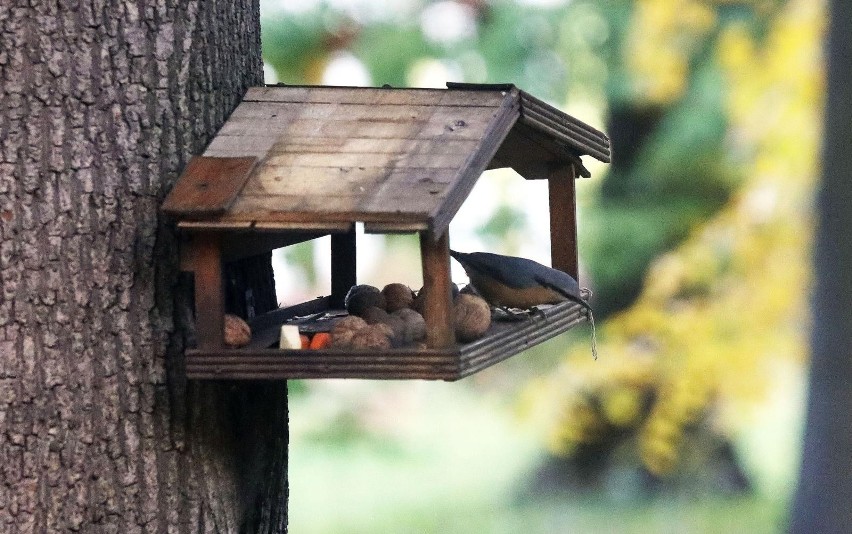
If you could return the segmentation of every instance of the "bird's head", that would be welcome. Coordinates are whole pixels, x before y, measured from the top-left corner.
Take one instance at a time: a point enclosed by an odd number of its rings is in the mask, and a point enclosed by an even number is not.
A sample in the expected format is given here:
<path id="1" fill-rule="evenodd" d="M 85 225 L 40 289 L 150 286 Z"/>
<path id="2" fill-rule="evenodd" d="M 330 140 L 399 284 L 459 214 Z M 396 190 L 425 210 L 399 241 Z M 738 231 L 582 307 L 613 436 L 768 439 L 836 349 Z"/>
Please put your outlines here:
<path id="1" fill-rule="evenodd" d="M 475 271 L 477 270 L 477 263 L 473 257 L 473 255 L 469 253 L 465 253 L 452 250 L 450 250 L 450 256 L 456 260 L 464 269 L 469 275 L 472 270 Z"/>

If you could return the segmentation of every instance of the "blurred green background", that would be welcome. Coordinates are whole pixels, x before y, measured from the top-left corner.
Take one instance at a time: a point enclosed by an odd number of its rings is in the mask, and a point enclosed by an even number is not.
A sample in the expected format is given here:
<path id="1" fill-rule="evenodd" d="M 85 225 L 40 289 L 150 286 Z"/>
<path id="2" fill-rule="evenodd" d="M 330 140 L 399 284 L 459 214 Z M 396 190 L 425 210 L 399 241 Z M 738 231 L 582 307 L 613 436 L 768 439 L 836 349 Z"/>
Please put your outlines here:
<path id="1" fill-rule="evenodd" d="M 578 181 L 581 285 L 593 289 L 600 359 L 591 359 L 587 329 L 565 334 L 459 383 L 342 381 L 290 381 L 290 531 L 296 533 L 783 532 L 798 459 L 804 399 L 813 207 L 822 110 L 824 2 L 804 0 L 564 0 L 468 1 L 261 0 L 266 83 L 441 87 L 448 81 L 514 84 L 609 134 L 613 145 L 613 164 L 585 161 L 594 176 Z M 451 226 L 452 247 L 526 256 L 547 263 L 549 255 L 546 184 L 527 182 L 508 170 L 484 174 Z M 378 285 L 398 281 L 420 288 L 419 251 L 415 236 L 359 236 L 359 282 Z M 329 292 L 329 245 L 322 239 L 275 253 L 278 300 L 287 305 Z M 464 273 L 454 265 L 454 281 L 465 282 Z"/>

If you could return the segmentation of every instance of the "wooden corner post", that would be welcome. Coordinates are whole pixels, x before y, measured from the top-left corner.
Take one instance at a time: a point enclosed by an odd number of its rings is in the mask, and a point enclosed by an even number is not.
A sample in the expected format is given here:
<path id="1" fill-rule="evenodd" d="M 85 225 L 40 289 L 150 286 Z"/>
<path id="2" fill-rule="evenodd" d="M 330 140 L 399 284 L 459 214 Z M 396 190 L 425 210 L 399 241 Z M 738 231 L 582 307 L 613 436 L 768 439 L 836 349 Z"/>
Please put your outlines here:
<path id="1" fill-rule="evenodd" d="M 563 271 L 571 275 L 579 282 L 578 270 L 577 227 L 576 211 L 575 170 L 573 164 L 568 164 L 553 170 L 548 177 L 551 245 L 551 263 L 552 267 Z"/>
<path id="2" fill-rule="evenodd" d="M 427 328 L 426 344 L 428 348 L 436 349 L 452 347 L 455 343 L 454 322 L 450 274 L 449 231 L 445 230 L 442 235 L 436 237 L 430 232 L 420 232 L 420 242 L 423 278 L 423 289 L 426 293 L 424 316 Z"/>
<path id="3" fill-rule="evenodd" d="M 225 306 L 223 274 L 221 252 L 221 235 L 217 232 L 196 232 L 192 238 L 193 258 L 195 278 L 194 284 L 195 290 L 196 330 L 199 348 L 205 350 L 215 350 L 224 348 L 224 320 Z"/>
<path id="4" fill-rule="evenodd" d="M 340 233 L 331 233 L 331 307 L 343 309 L 345 297 L 351 287 L 357 283 L 356 260 L 356 231 L 354 223 L 348 232 Z"/>

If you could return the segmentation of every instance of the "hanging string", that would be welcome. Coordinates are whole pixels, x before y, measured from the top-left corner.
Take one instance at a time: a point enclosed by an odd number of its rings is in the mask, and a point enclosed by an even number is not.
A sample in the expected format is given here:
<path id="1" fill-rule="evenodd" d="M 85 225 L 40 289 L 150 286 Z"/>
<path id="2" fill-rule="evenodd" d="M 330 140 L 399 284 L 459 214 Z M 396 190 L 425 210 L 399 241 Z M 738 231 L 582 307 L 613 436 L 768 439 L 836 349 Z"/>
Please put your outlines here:
<path id="1" fill-rule="evenodd" d="M 596 338 L 596 330 L 594 318 L 592 311 L 589 308 L 588 312 L 588 316 L 591 326 L 591 343 L 592 341 L 591 348 L 593 357 L 596 361 L 598 358 L 596 343 L 597 343 Z"/>
<path id="2" fill-rule="evenodd" d="M 597 350 L 596 329 L 592 308 L 586 304 L 587 314 L 591 327 L 591 348 L 593 357 L 596 361 L 598 358 Z M 592 291 L 586 287 L 580 289 L 580 295 L 583 300 L 587 302 L 592 297 Z"/>

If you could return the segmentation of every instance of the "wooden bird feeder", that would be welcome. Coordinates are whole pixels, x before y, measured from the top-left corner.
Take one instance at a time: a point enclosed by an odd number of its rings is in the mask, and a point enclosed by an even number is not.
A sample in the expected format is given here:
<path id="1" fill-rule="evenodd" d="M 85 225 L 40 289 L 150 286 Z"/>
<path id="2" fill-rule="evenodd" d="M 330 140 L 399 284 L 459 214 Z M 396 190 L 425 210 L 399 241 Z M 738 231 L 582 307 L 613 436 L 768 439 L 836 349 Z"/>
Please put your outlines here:
<path id="1" fill-rule="evenodd" d="M 511 356 L 563 332 L 587 318 L 584 308 L 569 301 L 549 307 L 540 314 L 518 322 L 496 322 L 482 338 L 468 344 L 458 343 L 453 332 L 448 225 L 480 176 L 487 169 L 511 167 L 526 179 L 548 179 L 552 265 L 578 278 L 575 177 L 589 175 L 579 158 L 585 154 L 607 163 L 611 157 L 607 135 L 510 85 L 448 84 L 448 89 L 424 89 L 280 86 L 251 88 L 201 156 L 193 158 L 162 206 L 165 212 L 175 217 L 187 237 L 182 264 L 194 274 L 198 347 L 186 350 L 186 371 L 188 379 L 288 379 L 292 378 L 459 379 Z M 355 222 L 371 233 L 419 233 L 426 300 L 427 348 L 401 348 L 378 351 L 356 351 L 339 349 L 285 350 L 274 348 L 281 325 L 297 317 L 343 308 L 344 295 L 356 281 Z M 228 349 L 223 341 L 224 299 L 222 263 L 331 234 L 332 274 L 331 295 L 251 318 L 252 340 L 247 347 Z"/>

